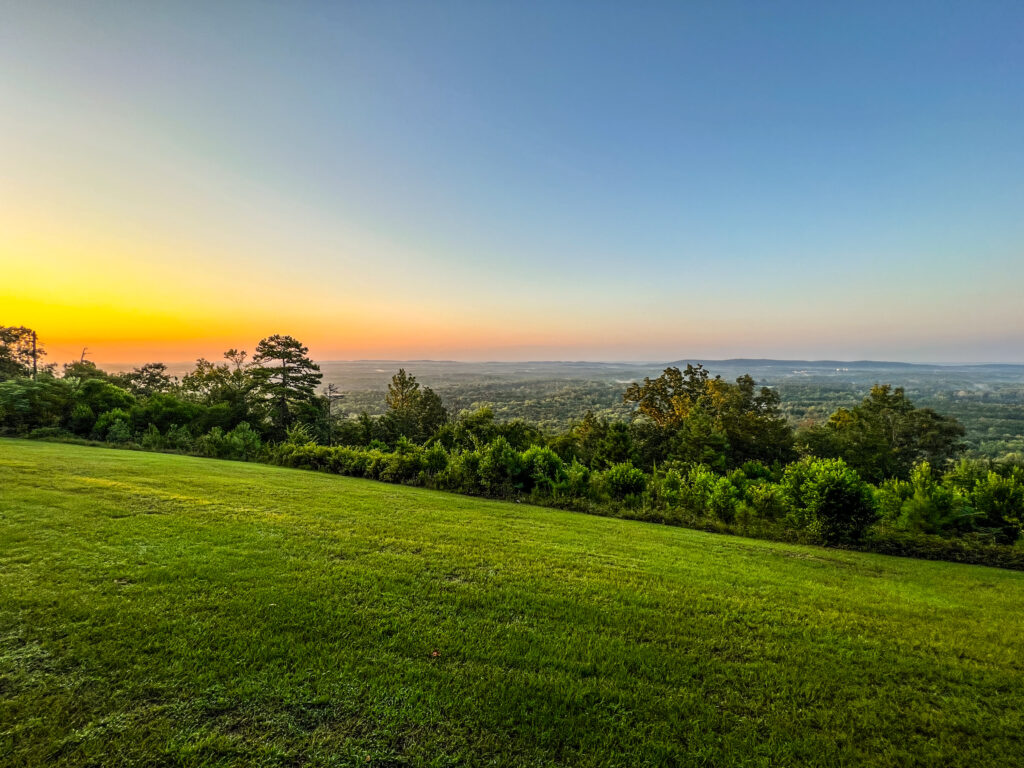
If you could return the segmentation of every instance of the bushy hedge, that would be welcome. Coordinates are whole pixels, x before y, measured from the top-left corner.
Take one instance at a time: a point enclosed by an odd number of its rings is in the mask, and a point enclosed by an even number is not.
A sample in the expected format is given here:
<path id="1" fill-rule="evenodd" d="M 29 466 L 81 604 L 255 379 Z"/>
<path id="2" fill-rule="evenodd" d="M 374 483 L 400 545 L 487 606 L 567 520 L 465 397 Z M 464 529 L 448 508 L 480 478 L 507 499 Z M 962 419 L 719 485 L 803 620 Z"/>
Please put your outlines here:
<path id="1" fill-rule="evenodd" d="M 268 460 L 282 465 L 497 498 L 522 498 L 538 503 L 727 532 L 744 533 L 774 538 L 848 546 L 892 554 L 1024 568 L 1024 550 L 1000 545 L 995 535 L 950 539 L 893 526 L 892 513 L 876 526 L 883 497 L 894 490 L 876 491 L 840 459 L 805 459 L 784 467 L 772 468 L 753 462 L 724 476 L 703 465 L 669 466 L 649 475 L 625 461 L 595 473 L 576 461 L 566 465 L 551 449 L 535 446 L 519 452 L 501 437 L 480 449 L 449 451 L 437 444 L 425 448 L 406 442 L 394 450 L 285 444 L 268 449 Z M 1012 496 L 1013 488 L 981 476 L 980 482 Z"/>
<path id="2" fill-rule="evenodd" d="M 257 432 L 244 422 L 227 431 L 218 426 L 195 436 L 189 427 L 172 424 L 162 431 L 152 422 L 140 433 L 133 430 L 130 413 L 114 407 L 91 422 L 89 437 L 128 447 L 189 453 L 214 458 L 268 462 L 285 466 L 502 499 L 518 499 L 595 513 L 784 540 L 845 546 L 882 553 L 1024 569 L 1024 547 L 1007 545 L 1019 540 L 1024 522 L 1024 469 L 1011 467 L 998 470 L 978 462 L 962 462 L 942 475 L 925 463 L 916 466 L 907 481 L 891 480 L 873 488 L 840 459 L 805 458 L 785 466 L 749 462 L 725 475 L 703 464 L 668 463 L 647 474 L 626 460 L 596 471 L 574 459 L 567 462 L 549 447 L 531 444 L 519 451 L 502 435 L 473 449 L 436 442 L 425 447 L 400 438 L 391 450 L 381 443 L 366 447 L 322 446 L 311 441 L 306 431 L 294 429 L 285 443 L 263 445 Z M 36 438 L 83 440 L 58 427 L 37 427 L 31 434 Z"/>

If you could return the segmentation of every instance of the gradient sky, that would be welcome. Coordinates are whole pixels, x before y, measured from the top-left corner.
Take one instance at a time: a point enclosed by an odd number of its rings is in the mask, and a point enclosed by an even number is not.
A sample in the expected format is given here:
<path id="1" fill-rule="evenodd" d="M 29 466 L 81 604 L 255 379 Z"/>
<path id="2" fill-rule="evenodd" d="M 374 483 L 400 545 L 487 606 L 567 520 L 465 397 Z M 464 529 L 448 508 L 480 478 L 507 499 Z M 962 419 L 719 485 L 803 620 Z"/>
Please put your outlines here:
<path id="1" fill-rule="evenodd" d="M 58 362 L 78 355 L 84 345 L 97 361 L 189 360 L 279 332 L 302 338 L 316 358 L 596 359 L 645 360 L 730 356 L 1024 362 L 1024 3 L 620 2 L 51 2 L 0 0 L 0 324 L 35 326 Z"/>

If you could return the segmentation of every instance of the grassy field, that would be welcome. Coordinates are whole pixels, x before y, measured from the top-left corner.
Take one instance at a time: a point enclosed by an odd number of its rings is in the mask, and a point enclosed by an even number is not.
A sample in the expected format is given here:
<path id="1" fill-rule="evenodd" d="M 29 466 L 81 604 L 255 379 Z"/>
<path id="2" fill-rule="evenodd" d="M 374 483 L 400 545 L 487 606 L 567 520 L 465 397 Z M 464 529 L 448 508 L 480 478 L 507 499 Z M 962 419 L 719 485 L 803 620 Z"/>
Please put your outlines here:
<path id="1" fill-rule="evenodd" d="M 0 765 L 742 766 L 843 765 L 1020 766 L 1024 757 L 1024 574 L 748 540 L 264 466 L 0 439 Z"/>

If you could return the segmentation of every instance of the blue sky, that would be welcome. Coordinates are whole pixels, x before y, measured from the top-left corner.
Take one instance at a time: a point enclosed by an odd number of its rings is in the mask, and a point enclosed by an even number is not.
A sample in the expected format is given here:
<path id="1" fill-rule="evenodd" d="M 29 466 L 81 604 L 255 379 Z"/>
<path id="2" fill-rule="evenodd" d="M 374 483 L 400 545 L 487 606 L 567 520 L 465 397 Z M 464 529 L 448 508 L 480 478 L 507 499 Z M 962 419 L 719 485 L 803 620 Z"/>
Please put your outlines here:
<path id="1" fill-rule="evenodd" d="M 0 133 L 8 150 L 0 161 L 0 258 L 31 266 L 47 288 L 0 287 L 0 300 L 22 313 L 0 321 L 36 323 L 60 350 L 90 343 L 111 359 L 157 352 L 186 358 L 278 331 L 303 337 L 319 357 L 452 357 L 466 359 L 657 359 L 745 356 L 1024 361 L 1024 8 L 1020 3 L 103 3 L 92 6 L 16 1 L 0 12 Z"/>

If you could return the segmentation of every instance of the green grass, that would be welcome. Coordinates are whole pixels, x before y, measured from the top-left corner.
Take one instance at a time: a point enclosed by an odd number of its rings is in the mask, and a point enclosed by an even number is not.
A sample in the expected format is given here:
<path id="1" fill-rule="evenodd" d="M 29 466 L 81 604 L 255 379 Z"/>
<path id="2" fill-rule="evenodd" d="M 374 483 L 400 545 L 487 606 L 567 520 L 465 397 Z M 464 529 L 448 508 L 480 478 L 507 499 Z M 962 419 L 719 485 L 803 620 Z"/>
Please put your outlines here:
<path id="1" fill-rule="evenodd" d="M 534 766 L 761 765 L 1020 766 L 1024 750 L 1024 573 L 755 541 L 265 466 L 0 439 L 0 765 L 453 765 Z"/>

